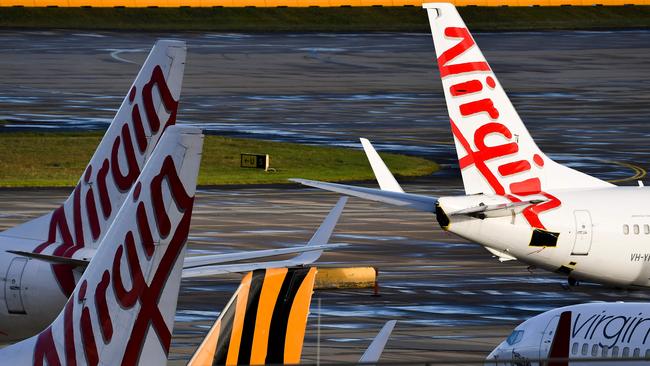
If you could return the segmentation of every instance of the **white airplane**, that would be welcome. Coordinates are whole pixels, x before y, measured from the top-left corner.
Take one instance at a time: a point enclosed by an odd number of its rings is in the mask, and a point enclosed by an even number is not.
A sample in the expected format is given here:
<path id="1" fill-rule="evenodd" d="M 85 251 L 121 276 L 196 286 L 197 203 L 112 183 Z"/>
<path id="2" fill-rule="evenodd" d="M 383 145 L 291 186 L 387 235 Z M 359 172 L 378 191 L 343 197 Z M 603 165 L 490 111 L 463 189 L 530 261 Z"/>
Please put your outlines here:
<path id="1" fill-rule="evenodd" d="M 174 125 L 179 101 L 186 54 L 185 42 L 160 40 L 153 48 L 73 192 L 61 206 L 49 213 L 0 233 L 0 274 L 4 287 L 0 293 L 0 343 L 22 339 L 34 335 L 50 323 L 63 307 L 74 288 L 81 274 L 97 251 L 117 213 L 165 130 Z M 258 268 L 304 265 L 313 263 L 323 251 L 339 246 L 327 244 L 342 209 L 340 205 L 323 223 L 308 245 L 296 247 L 249 252 L 188 257 L 184 262 L 183 277 L 206 276 L 231 272 L 246 272 Z M 294 258 L 263 263 L 235 263 L 239 261 L 296 253 Z M 140 209 L 137 218 L 144 220 L 144 211 Z"/>
<path id="2" fill-rule="evenodd" d="M 557 163 L 544 154 L 534 142 L 454 6 L 448 3 L 427 3 L 422 6 L 427 9 L 453 135 L 466 194 L 461 196 L 435 197 L 405 193 L 367 140 L 362 141 L 381 189 L 375 189 L 297 179 L 292 180 L 314 187 L 436 214 L 437 220 L 443 229 L 480 244 L 501 260 L 516 260 L 567 276 L 570 284 L 583 280 L 618 286 L 650 286 L 650 210 L 646 202 L 650 200 L 650 189 L 642 187 L 619 187 Z"/>
<path id="3" fill-rule="evenodd" d="M 193 206 L 203 138 L 200 129 L 171 126 L 164 135 L 121 206 L 116 208 L 113 223 L 108 227 L 95 255 L 73 289 L 69 299 L 54 321 L 37 335 L 0 350 L 0 358 L 5 365 L 151 365 L 166 365 L 170 344 Z"/>
<path id="4" fill-rule="evenodd" d="M 540 359 L 549 359 L 548 365 L 633 365 L 647 365 L 650 358 L 650 303 L 611 303 L 603 302 L 580 304 L 554 309 L 531 318 L 518 325 L 509 336 L 491 352 L 487 359 L 486 365 L 541 365 Z"/>

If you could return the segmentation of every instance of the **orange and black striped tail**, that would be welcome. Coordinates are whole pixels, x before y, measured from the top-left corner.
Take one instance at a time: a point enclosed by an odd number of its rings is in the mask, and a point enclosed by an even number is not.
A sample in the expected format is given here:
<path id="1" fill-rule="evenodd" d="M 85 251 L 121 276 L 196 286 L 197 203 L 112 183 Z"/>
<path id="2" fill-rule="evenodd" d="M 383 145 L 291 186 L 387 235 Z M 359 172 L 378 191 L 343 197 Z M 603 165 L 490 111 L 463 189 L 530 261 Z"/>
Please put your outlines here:
<path id="1" fill-rule="evenodd" d="M 309 308 L 315 280 L 316 268 L 284 268 L 262 269 L 250 272 L 243 278 L 239 287 L 188 364 L 190 366 L 230 365 L 296 364 L 300 361 Z"/>

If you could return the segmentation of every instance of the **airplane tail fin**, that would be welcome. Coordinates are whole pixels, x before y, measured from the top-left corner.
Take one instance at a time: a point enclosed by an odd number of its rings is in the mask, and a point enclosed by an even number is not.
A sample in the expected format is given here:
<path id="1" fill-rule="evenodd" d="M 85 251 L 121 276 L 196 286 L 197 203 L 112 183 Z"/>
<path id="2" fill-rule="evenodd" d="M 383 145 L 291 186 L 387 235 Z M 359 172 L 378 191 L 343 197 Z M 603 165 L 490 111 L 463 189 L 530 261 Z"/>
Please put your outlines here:
<path id="1" fill-rule="evenodd" d="M 536 145 L 463 21 L 455 7 L 449 3 L 426 3 L 422 6 L 427 10 L 452 129 L 466 194 L 484 193 L 489 194 L 527 196 L 557 189 L 607 187 L 611 184 L 559 164 L 547 157 Z"/>
<path id="2" fill-rule="evenodd" d="M 259 269 L 249 273 L 243 278 L 239 287 L 214 324 L 190 361 L 188 366 L 227 365 L 297 364 L 300 360 L 303 342 L 317 268 L 310 268 L 281 268 Z"/>
<path id="3" fill-rule="evenodd" d="M 0 350 L 3 363 L 19 365 L 31 364 L 36 365 L 119 365 L 165 365 L 169 349 L 192 210 L 203 141 L 200 130 L 193 128 L 170 127 L 160 141 L 116 216 L 97 252 L 82 275 L 65 307 L 53 323 L 38 335 Z"/>
<path id="4" fill-rule="evenodd" d="M 170 40 L 158 40 L 152 49 L 90 161 L 82 174 L 74 191 L 60 207 L 41 217 L 5 231 L 2 235 L 30 239 L 42 243 L 35 248 L 36 253 L 46 252 L 53 255 L 69 257 L 81 248 L 96 249 L 113 220 L 123 201 L 155 147 L 164 130 L 175 123 L 184 70 L 186 54 L 186 42 Z"/>

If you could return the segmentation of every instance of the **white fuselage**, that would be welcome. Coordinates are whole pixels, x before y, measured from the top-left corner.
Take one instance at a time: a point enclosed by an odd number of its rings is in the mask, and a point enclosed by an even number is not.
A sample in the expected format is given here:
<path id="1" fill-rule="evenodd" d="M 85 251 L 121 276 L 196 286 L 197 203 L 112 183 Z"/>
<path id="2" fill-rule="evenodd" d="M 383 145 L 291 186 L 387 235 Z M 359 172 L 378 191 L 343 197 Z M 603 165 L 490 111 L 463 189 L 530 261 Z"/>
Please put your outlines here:
<path id="1" fill-rule="evenodd" d="M 15 250 L 31 252 L 41 243 L 35 240 L 23 239 L 4 235 L 0 232 L 0 246 L 3 250 L 0 254 L 0 275 L 3 287 L 0 291 L 0 343 L 11 342 L 29 337 L 39 332 L 52 322 L 64 306 L 67 299 L 55 277 L 51 264 L 41 260 L 28 258 L 6 252 L 8 250 Z M 80 277 L 81 271 L 72 270 L 75 282 Z M 81 258 L 84 254 L 80 251 L 74 254 L 74 258 Z"/>
<path id="2" fill-rule="evenodd" d="M 462 215 L 449 217 L 450 222 L 446 230 L 528 264 L 566 275 L 577 280 L 585 280 L 617 286 L 650 286 L 650 206 L 645 202 L 650 202 L 650 189 L 643 187 L 613 187 L 611 188 L 555 191 L 549 192 L 561 202 L 559 206 L 541 213 L 539 219 L 547 231 L 559 234 L 555 245 L 545 246 L 543 242 L 531 245 L 534 229 L 521 213 L 493 217 L 481 218 Z M 501 196 L 478 195 L 439 198 L 439 204 L 446 214 L 481 204 L 509 203 L 508 199 Z"/>
<path id="3" fill-rule="evenodd" d="M 538 360 L 550 357 L 551 347 L 558 347 L 562 342 L 566 347 L 563 356 L 572 359 L 612 359 L 612 362 L 604 361 L 575 363 L 578 365 L 611 365 L 622 364 L 615 359 L 628 358 L 650 358 L 650 303 L 588 303 L 553 309 L 529 319 L 517 326 L 508 338 L 496 347 L 487 358 L 486 365 L 510 365 L 521 364 L 538 365 Z M 562 313 L 570 312 L 570 328 L 565 334 L 561 334 L 558 326 Z M 638 365 L 647 364 L 647 361 L 627 361 L 623 365 Z"/>

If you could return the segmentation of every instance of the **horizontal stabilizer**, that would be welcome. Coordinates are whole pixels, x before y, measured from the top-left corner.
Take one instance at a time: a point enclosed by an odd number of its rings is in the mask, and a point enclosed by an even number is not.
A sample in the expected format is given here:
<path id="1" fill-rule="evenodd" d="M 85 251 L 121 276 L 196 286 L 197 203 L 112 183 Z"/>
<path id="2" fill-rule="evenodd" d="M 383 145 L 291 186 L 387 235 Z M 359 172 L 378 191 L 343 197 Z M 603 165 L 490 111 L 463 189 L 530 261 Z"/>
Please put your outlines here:
<path id="1" fill-rule="evenodd" d="M 11 250 L 7 250 L 7 252 L 17 255 L 33 259 L 37 259 L 54 264 L 60 264 L 71 265 L 77 267 L 86 267 L 90 261 L 88 260 L 75 259 L 71 258 L 53 255 L 49 255 L 45 254 Z"/>
<path id="2" fill-rule="evenodd" d="M 465 215 L 474 217 L 478 216 L 487 217 L 499 217 L 511 215 L 513 210 L 517 214 L 530 205 L 542 203 L 548 200 L 535 199 L 525 201 L 504 203 L 500 204 L 490 205 L 480 204 L 480 205 L 452 212 L 447 215 L 454 216 Z"/>
<path id="3" fill-rule="evenodd" d="M 437 198 L 433 197 L 407 193 L 399 192 L 386 191 L 378 189 L 331 183 L 301 179 L 289 179 L 291 181 L 312 187 L 348 195 L 398 206 L 406 208 L 410 208 L 426 212 L 435 212 L 435 206 L 437 202 Z"/>
<path id="4" fill-rule="evenodd" d="M 371 165 L 371 167 L 379 185 L 382 190 L 394 192 L 404 192 L 403 190 L 379 155 L 374 148 L 368 139 L 362 138 L 360 140 L 367 157 Z"/>
<path id="5" fill-rule="evenodd" d="M 397 321 L 395 320 L 389 320 L 385 324 L 369 346 L 359 360 L 359 364 L 365 363 L 369 363 L 373 364 L 377 363 L 382 354 L 386 344 L 390 336 Z"/>
<path id="6" fill-rule="evenodd" d="M 497 257 L 500 262 L 504 262 L 508 261 L 517 260 L 517 258 L 513 257 L 513 256 L 489 247 L 484 247 L 484 248 L 496 257 Z"/>

